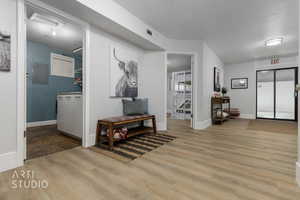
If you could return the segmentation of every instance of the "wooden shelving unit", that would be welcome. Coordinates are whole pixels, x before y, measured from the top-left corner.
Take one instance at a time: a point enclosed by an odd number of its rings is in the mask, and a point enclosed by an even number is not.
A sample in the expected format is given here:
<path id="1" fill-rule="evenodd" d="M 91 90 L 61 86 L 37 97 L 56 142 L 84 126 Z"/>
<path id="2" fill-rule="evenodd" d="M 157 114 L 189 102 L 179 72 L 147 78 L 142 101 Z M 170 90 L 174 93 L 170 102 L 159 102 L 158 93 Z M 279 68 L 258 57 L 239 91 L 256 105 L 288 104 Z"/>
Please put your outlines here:
<path id="1" fill-rule="evenodd" d="M 182 71 L 178 72 L 173 72 L 172 75 L 172 80 L 173 100 L 173 107 L 172 118 L 184 120 L 189 119 L 191 119 L 191 112 L 192 92 L 192 86 L 191 71 Z"/>
<path id="2" fill-rule="evenodd" d="M 230 118 L 230 113 L 226 114 L 224 111 L 225 108 L 229 108 L 227 109 L 230 110 L 230 98 L 228 97 L 212 97 L 211 100 L 211 115 L 212 123 L 215 124 L 222 124 L 222 123 Z"/>

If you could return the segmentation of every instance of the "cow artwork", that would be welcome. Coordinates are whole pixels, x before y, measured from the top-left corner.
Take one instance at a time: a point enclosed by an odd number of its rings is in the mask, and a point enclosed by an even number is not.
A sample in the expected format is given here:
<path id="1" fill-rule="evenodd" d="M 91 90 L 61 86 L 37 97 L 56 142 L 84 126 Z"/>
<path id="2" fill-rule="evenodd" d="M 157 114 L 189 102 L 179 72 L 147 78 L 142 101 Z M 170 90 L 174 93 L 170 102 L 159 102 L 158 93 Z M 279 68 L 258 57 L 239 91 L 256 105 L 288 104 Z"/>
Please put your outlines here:
<path id="1" fill-rule="evenodd" d="M 135 61 L 131 59 L 126 58 L 124 55 L 118 55 L 119 51 L 118 52 L 116 48 L 113 48 L 112 51 L 111 73 L 111 96 L 114 97 L 137 97 L 138 95 L 138 63 Z"/>
<path id="2" fill-rule="evenodd" d="M 9 72 L 11 69 L 11 61 L 10 54 L 11 54 L 10 50 L 11 38 L 9 34 L 5 34 L 0 32 L 0 71 L 2 71 Z"/>

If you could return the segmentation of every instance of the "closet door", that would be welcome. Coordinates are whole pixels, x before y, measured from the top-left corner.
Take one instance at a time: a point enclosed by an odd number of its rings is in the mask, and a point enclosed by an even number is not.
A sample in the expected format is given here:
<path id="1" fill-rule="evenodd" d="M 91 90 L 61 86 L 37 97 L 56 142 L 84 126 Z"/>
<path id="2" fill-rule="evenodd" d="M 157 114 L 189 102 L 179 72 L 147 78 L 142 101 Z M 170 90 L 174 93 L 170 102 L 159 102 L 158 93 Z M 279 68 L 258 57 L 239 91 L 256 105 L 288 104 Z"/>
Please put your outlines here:
<path id="1" fill-rule="evenodd" d="M 274 119 L 275 115 L 275 97 L 274 99 L 275 91 L 275 71 L 273 70 L 265 70 L 263 71 L 257 71 L 257 118 L 266 119 Z"/>
<path id="2" fill-rule="evenodd" d="M 276 70 L 275 73 L 276 80 L 275 83 L 275 89 L 276 87 L 275 94 L 275 118 L 277 119 L 292 120 L 296 120 L 296 94 L 295 90 L 296 80 L 296 69 L 294 68 L 292 69 L 284 69 Z"/>
<path id="3" fill-rule="evenodd" d="M 296 90 L 296 86 L 298 83 L 298 72 L 297 68 L 286 68 L 284 69 L 277 69 L 257 71 L 257 115 L 256 113 L 258 119 L 266 119 L 287 120 L 296 121 L 298 117 L 297 112 L 298 104 L 297 106 L 298 99 Z"/>

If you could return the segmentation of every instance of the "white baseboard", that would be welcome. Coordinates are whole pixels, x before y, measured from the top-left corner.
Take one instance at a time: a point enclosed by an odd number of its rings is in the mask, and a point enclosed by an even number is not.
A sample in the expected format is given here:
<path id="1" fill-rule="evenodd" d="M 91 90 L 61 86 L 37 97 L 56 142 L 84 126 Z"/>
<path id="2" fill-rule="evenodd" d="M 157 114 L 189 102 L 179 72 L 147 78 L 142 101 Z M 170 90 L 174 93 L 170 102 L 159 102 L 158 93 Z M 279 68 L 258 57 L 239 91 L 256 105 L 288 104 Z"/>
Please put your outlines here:
<path id="1" fill-rule="evenodd" d="M 239 118 L 244 119 L 256 119 L 256 116 L 252 114 L 241 114 Z"/>
<path id="2" fill-rule="evenodd" d="M 53 125 L 57 124 L 57 121 L 55 120 L 50 120 L 48 121 L 43 121 L 33 122 L 27 123 L 27 127 L 29 128 L 34 127 L 45 126 L 49 125 Z"/>
<path id="3" fill-rule="evenodd" d="M 166 131 L 167 129 L 167 123 L 165 122 L 158 122 L 157 120 L 156 124 L 158 132 L 159 131 Z M 152 127 L 152 122 L 149 120 L 145 122 L 145 125 L 151 127 Z"/>
<path id="4" fill-rule="evenodd" d="M 166 131 L 167 129 L 167 123 L 165 122 L 158 122 L 157 125 L 157 130 L 160 131 Z"/>
<path id="5" fill-rule="evenodd" d="M 94 146 L 96 143 L 95 144 L 96 136 L 95 134 L 90 134 L 88 140 L 89 140 L 88 143 L 88 147 Z"/>
<path id="6" fill-rule="evenodd" d="M 296 165 L 296 180 L 300 188 L 300 162 L 297 162 Z"/>
<path id="7" fill-rule="evenodd" d="M 212 120 L 210 119 L 202 121 L 197 121 L 194 126 L 194 129 L 201 130 L 205 129 L 211 126 L 212 124 Z"/>
<path id="8" fill-rule="evenodd" d="M 8 152 L 10 153 L 1 154 L 0 157 L 0 172 L 3 172 L 18 167 L 17 160 L 17 153 L 15 152 Z"/>

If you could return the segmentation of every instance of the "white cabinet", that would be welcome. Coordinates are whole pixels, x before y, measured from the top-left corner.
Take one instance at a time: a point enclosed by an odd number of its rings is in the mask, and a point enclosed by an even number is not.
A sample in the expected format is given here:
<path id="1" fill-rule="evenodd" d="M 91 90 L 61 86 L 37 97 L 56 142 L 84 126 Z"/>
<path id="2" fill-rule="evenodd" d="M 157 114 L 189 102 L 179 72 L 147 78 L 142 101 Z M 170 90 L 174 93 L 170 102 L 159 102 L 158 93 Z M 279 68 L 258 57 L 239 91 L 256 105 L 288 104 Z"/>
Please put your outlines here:
<path id="1" fill-rule="evenodd" d="M 61 55 L 57 54 L 51 53 L 51 75 L 54 76 L 59 76 L 73 78 L 75 77 L 74 73 L 75 69 L 75 62 L 74 58 Z"/>
<path id="2" fill-rule="evenodd" d="M 82 99 L 82 95 L 76 94 L 71 94 L 69 95 L 58 95 L 57 98 L 58 107 L 57 110 L 57 122 L 58 130 L 76 137 L 78 138 L 82 138 L 83 132 L 83 118 Z"/>

